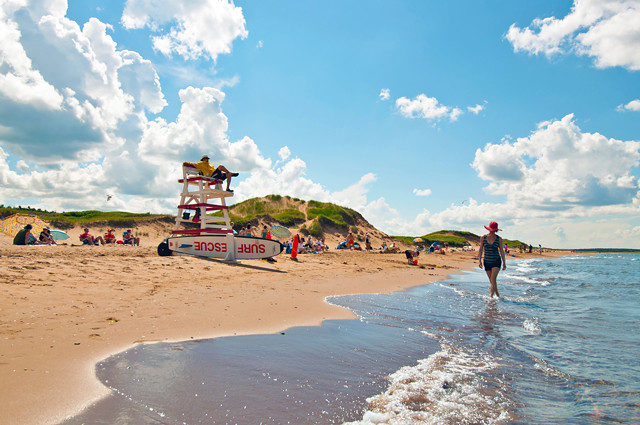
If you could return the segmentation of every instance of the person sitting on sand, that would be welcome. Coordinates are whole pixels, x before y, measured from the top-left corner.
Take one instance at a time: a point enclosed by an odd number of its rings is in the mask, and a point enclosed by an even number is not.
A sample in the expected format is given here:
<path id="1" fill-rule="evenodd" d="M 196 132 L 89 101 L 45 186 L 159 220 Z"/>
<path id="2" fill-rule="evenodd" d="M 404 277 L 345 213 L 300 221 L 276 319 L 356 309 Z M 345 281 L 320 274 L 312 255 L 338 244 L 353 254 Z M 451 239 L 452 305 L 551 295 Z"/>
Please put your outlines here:
<path id="1" fill-rule="evenodd" d="M 113 229 L 107 229 L 109 230 L 105 233 L 104 238 L 105 244 L 116 243 L 116 238 L 113 232 L 115 230 Z"/>
<path id="2" fill-rule="evenodd" d="M 94 245 L 105 244 L 104 239 L 100 236 L 95 237 L 90 234 L 88 228 L 84 228 L 84 233 L 82 233 L 79 237 L 80 241 L 84 244 L 93 246 Z"/>
<path id="3" fill-rule="evenodd" d="M 418 257 L 419 255 L 419 251 L 417 250 L 411 250 L 407 249 L 406 251 L 405 249 L 405 255 L 407 259 L 409 265 L 417 265 L 417 259 L 414 259 L 414 257 Z"/>
<path id="4" fill-rule="evenodd" d="M 227 180 L 226 192 L 234 192 L 230 188 L 230 184 L 231 178 L 239 175 L 239 173 L 233 173 L 228 170 L 224 165 L 220 165 L 216 168 L 209 163 L 209 159 L 210 159 L 207 155 L 203 155 L 199 163 L 189 163 L 201 172 L 205 176 L 210 177 L 221 180 Z"/>
<path id="5" fill-rule="evenodd" d="M 30 232 L 32 228 L 32 224 L 27 224 L 24 228 L 18 231 L 13 240 L 13 244 L 16 245 L 28 245 L 29 243 L 29 237 L 31 234 Z"/>
<path id="6" fill-rule="evenodd" d="M 133 246 L 140 246 L 140 238 L 133 235 L 131 229 L 128 229 L 123 235 L 124 244 L 129 244 Z"/>
<path id="7" fill-rule="evenodd" d="M 39 236 L 39 239 L 38 244 L 45 245 L 56 245 L 56 243 L 50 231 L 49 227 L 44 227 L 42 231 Z"/>

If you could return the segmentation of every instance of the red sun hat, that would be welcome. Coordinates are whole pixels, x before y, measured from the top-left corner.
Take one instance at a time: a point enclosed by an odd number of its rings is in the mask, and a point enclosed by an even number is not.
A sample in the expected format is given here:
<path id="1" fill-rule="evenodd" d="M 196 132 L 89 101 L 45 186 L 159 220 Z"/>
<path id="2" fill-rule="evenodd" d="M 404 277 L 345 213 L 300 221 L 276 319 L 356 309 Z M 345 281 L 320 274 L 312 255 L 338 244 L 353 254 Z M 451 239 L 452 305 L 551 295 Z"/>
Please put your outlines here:
<path id="1" fill-rule="evenodd" d="M 487 230 L 495 232 L 496 231 L 500 231 L 502 230 L 498 228 L 498 223 L 494 221 L 491 221 L 488 226 L 484 226 Z"/>

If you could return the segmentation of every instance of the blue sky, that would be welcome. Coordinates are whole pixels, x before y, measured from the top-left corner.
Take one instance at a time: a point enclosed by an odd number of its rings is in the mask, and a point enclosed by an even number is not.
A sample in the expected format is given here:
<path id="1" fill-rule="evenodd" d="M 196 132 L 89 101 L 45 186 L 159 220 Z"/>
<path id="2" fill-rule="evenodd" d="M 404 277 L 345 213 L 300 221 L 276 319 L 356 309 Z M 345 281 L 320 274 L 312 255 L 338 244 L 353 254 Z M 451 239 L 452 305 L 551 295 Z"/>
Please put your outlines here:
<path id="1" fill-rule="evenodd" d="M 446 228 L 482 233 L 489 220 L 498 221 L 505 237 L 561 248 L 611 246 L 640 248 L 639 182 L 640 140 L 640 0 L 594 0 L 589 2 L 437 1 L 236 1 L 198 0 L 166 2 L 155 0 L 14 0 L 0 4 L 0 177 L 0 201 L 6 205 L 29 205 L 56 211 L 88 209 L 175 213 L 181 162 L 198 160 L 202 153 L 242 174 L 233 180 L 236 202 L 273 193 L 336 203 L 356 209 L 381 230 L 394 235 L 419 235 Z"/>

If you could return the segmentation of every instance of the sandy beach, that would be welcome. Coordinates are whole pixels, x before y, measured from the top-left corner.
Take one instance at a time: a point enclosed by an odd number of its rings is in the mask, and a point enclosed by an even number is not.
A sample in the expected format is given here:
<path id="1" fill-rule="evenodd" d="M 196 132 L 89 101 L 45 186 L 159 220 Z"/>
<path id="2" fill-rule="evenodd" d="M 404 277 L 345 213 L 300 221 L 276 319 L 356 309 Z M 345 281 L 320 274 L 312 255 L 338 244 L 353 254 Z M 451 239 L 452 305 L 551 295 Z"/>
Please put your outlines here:
<path id="1" fill-rule="evenodd" d="M 421 255 L 419 267 L 407 265 L 403 254 L 330 250 L 322 254 L 302 254 L 297 262 L 282 253 L 274 265 L 256 259 L 235 264 L 187 256 L 159 257 L 155 251 L 159 238 L 150 236 L 141 247 L 119 246 L 92 247 L 71 245 L 50 247 L 12 246 L 7 238 L 0 240 L 1 314 L 0 374 L 3 384 L 0 390 L 0 403 L 3 407 L 3 424 L 55 424 L 67 418 L 110 392 L 95 378 L 94 365 L 101 359 L 140 343 L 208 338 L 220 336 L 277 332 L 293 326 L 318 325 L 324 320 L 355 318 L 350 311 L 324 302 L 326 296 L 343 294 L 391 292 L 445 278 L 449 274 L 476 267 L 477 252 L 452 251 L 444 255 Z"/>

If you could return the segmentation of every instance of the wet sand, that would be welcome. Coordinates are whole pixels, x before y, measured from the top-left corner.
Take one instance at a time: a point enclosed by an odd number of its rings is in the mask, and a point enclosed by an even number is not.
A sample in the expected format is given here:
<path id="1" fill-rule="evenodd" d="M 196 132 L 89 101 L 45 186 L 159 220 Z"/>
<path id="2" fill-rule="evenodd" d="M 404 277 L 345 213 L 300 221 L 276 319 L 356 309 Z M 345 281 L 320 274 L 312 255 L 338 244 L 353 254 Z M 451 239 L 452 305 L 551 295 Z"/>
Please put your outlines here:
<path id="1" fill-rule="evenodd" d="M 3 407 L 3 424 L 51 424 L 60 422 L 110 393 L 95 377 L 95 364 L 106 357 L 141 343 L 198 339 L 222 336 L 272 333 L 295 326 L 314 326 L 328 319 L 350 319 L 355 317 L 349 310 L 326 303 L 324 297 L 343 294 L 391 292 L 441 279 L 460 270 L 476 267 L 477 252 L 457 252 L 444 255 L 420 255 L 420 266 L 408 266 L 403 254 L 383 254 L 376 252 L 332 251 L 321 254 L 302 254 L 296 263 L 283 253 L 274 265 L 256 259 L 235 264 L 187 256 L 159 257 L 156 252 L 156 240 L 142 247 L 115 246 L 95 247 L 81 246 L 25 247 L 8 245 L 5 240 L 0 242 L 0 337 L 2 341 L 0 348 L 0 403 Z"/>

